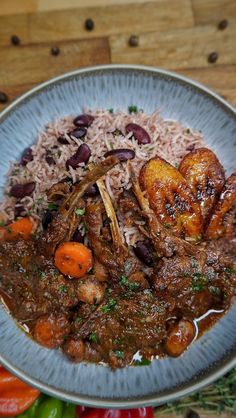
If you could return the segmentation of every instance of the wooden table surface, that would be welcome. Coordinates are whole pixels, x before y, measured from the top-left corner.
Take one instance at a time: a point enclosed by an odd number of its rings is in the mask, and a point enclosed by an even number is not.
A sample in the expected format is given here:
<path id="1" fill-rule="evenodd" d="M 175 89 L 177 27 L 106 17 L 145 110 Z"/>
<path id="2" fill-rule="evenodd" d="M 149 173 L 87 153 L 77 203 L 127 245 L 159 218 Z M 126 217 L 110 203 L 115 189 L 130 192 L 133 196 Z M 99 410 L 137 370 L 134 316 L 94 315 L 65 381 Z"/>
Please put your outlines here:
<path id="1" fill-rule="evenodd" d="M 117 63 L 145 64 L 170 69 L 199 81 L 213 89 L 225 98 L 232 104 L 236 106 L 236 0 L 148 0 L 60 0 L 0 0 L 0 92 L 6 93 L 10 101 L 37 84 L 52 77 L 77 68 L 98 64 Z M 94 23 L 94 29 L 90 31 L 85 29 L 85 20 L 91 18 Z M 130 46 L 129 42 L 131 34 L 138 36 L 138 46 Z M 215 63 L 209 63 L 209 55 L 214 52 L 219 55 Z M 13 34 L 19 38 L 20 44 L 14 45 L 11 40 Z M 53 56 L 50 49 L 59 47 L 59 54 Z M 219 23 L 226 19 L 225 29 L 219 29 Z M 204 413 L 199 416 L 212 418 L 217 415 Z M 0 110 L 7 104 L 0 103 Z M 223 413 L 221 417 L 231 416 Z"/>

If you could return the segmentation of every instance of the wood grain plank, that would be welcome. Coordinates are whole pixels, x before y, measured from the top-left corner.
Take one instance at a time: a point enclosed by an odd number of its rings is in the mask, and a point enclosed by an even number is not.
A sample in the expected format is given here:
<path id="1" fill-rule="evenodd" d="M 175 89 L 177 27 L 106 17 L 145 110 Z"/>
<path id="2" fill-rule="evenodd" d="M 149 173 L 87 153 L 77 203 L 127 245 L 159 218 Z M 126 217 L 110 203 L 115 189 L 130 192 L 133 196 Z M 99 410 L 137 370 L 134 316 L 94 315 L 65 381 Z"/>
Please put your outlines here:
<path id="1" fill-rule="evenodd" d="M 193 27 L 193 18 L 192 9 L 189 0 L 178 0 L 178 2 L 170 0 L 158 0 L 158 2 L 149 2 L 142 4 L 128 4 L 94 8 L 69 10 L 52 12 L 36 13 L 30 15 L 30 42 L 40 42 L 100 37 L 114 34 L 131 33 L 159 30 L 164 30 L 174 25 L 176 28 Z M 89 32 L 85 30 L 84 23 L 87 18 L 92 18 L 95 23 L 95 29 Z"/>
<path id="2" fill-rule="evenodd" d="M 37 6 L 38 0 L 0 0 L 0 16 L 9 15 L 21 14 L 25 13 L 25 14 L 36 11 L 37 10 Z"/>
<path id="3" fill-rule="evenodd" d="M 23 43 L 28 43 L 29 39 L 28 26 L 28 16 L 26 15 L 19 15 L 17 16 L 6 16 L 0 17 L 0 46 L 7 45 L 11 45 L 11 36 L 14 35 L 18 35 Z"/>
<path id="4" fill-rule="evenodd" d="M 225 19 L 229 19 L 230 24 L 232 18 L 235 19 L 236 17 L 236 0 L 192 0 L 192 4 L 193 8 L 195 23 L 198 25 L 212 23 L 214 23 L 216 26 L 220 20 Z"/>
<path id="5" fill-rule="evenodd" d="M 63 10 L 69 9 L 84 8 L 103 6 L 107 6 L 132 3 L 134 1 L 132 0 L 72 0 L 23 0 L 1 0 L 0 15 L 25 14 L 40 11 Z M 145 3 L 147 0 L 136 0 L 135 3 Z M 161 0 L 149 0 L 149 2 L 157 2 Z"/>
<path id="6" fill-rule="evenodd" d="M 52 45 L 48 44 L 28 46 L 21 47 L 20 54 L 18 48 L 1 48 L 0 53 L 1 61 L 5 63 L 0 68 L 0 85 L 5 86 L 11 86 L 32 83 L 38 83 L 57 75 L 80 67 L 105 63 L 109 63 L 109 54 L 108 41 L 104 38 L 91 40 L 81 41 L 62 42 L 57 45 L 60 47 L 60 55 L 56 56 L 51 56 L 50 51 Z"/>
<path id="7" fill-rule="evenodd" d="M 140 41 L 138 47 L 129 47 L 128 42 L 129 36 L 127 35 L 110 37 L 111 59 L 114 64 L 119 62 L 151 65 L 173 69 L 207 67 L 220 64 L 236 64 L 235 46 L 234 41 L 236 38 L 236 28 L 229 27 L 227 31 L 219 31 L 213 26 L 202 26 L 193 28 L 177 30 L 165 32 L 155 32 L 140 34 Z M 216 64 L 208 64 L 208 55 L 214 51 L 218 51 L 219 58 Z"/>
<path id="8" fill-rule="evenodd" d="M 185 69 L 177 70 L 177 72 L 193 79 L 208 86 L 213 89 L 223 90 L 224 89 L 232 90 L 236 89 L 236 65 L 216 65 L 202 68 L 189 68 Z"/>

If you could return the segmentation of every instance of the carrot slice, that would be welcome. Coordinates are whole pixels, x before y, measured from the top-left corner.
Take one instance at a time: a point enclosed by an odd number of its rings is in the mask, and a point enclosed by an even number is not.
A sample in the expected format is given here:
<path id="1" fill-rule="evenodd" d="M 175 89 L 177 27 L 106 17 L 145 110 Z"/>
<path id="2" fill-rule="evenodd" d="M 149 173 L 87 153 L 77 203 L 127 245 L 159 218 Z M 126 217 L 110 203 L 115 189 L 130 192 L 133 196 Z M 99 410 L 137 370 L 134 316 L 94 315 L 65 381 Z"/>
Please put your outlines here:
<path id="1" fill-rule="evenodd" d="M 0 228 L 0 240 L 11 241 L 21 238 L 27 240 L 28 240 L 30 236 L 32 233 L 33 228 L 33 224 L 32 220 L 28 217 L 25 217 L 5 226 Z"/>
<path id="2" fill-rule="evenodd" d="M 80 243 L 72 242 L 63 242 L 57 249 L 55 253 L 55 265 L 61 273 L 77 278 L 80 278 L 84 276 L 92 266 L 93 262 L 92 258 L 92 254 L 89 248 L 84 245 Z"/>

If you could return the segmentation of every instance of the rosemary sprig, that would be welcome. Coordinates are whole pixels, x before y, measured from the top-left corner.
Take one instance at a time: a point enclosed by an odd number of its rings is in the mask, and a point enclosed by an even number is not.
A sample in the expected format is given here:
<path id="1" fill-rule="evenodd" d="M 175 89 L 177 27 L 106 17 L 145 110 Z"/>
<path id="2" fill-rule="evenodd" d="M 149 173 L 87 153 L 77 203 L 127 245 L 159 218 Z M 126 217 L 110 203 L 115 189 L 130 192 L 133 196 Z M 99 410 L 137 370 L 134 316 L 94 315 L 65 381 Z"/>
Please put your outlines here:
<path id="1" fill-rule="evenodd" d="M 230 412 L 236 415 L 236 367 L 213 384 L 201 390 L 201 391 L 179 400 L 171 403 L 168 403 L 160 407 L 157 407 L 155 411 L 155 417 L 159 418 L 168 414 L 173 413 L 184 413 L 190 409 L 201 408 L 205 410 L 219 412 Z"/>

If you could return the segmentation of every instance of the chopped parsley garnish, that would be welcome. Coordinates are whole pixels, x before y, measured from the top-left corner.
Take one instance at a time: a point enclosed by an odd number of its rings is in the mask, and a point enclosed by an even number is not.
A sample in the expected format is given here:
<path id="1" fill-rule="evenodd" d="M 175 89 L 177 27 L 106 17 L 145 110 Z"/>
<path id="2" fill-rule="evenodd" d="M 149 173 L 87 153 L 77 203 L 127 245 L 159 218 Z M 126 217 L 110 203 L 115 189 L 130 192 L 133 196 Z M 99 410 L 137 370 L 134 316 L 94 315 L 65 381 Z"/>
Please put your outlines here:
<path id="1" fill-rule="evenodd" d="M 39 271 L 39 275 L 42 280 L 46 277 L 46 273 L 44 271 L 40 270 Z"/>
<path id="2" fill-rule="evenodd" d="M 189 133 L 191 132 L 189 128 L 187 128 L 186 131 L 187 134 L 191 134 Z"/>
<path id="3" fill-rule="evenodd" d="M 0 227 L 4 227 L 5 226 L 5 222 L 4 221 L 0 221 Z"/>
<path id="4" fill-rule="evenodd" d="M 118 359 L 123 359 L 124 357 L 124 352 L 119 350 L 115 350 L 113 351 L 115 355 Z"/>
<path id="5" fill-rule="evenodd" d="M 171 229 L 171 224 L 169 223 L 164 223 L 164 227 L 168 229 Z"/>
<path id="6" fill-rule="evenodd" d="M 84 319 L 82 317 L 78 316 L 75 320 L 75 323 L 82 323 Z"/>
<path id="7" fill-rule="evenodd" d="M 58 209 L 58 205 L 54 203 L 49 203 L 48 206 L 48 208 L 47 208 L 49 211 L 53 211 Z"/>
<path id="8" fill-rule="evenodd" d="M 197 268 L 198 268 L 198 263 L 196 259 L 195 258 L 191 258 L 190 262 L 192 267 Z"/>
<path id="9" fill-rule="evenodd" d="M 64 294 L 68 293 L 68 289 L 67 286 L 63 285 L 59 287 L 60 294 L 61 293 L 65 293 Z"/>
<path id="10" fill-rule="evenodd" d="M 85 213 L 85 208 L 78 208 L 76 209 L 75 210 L 75 214 L 78 216 L 83 216 Z"/>
<path id="11" fill-rule="evenodd" d="M 136 366 L 146 366 L 151 364 L 151 360 L 144 358 L 143 359 L 134 361 L 133 365 Z"/>
<path id="12" fill-rule="evenodd" d="M 108 109 L 109 113 L 111 113 L 111 115 L 114 111 L 113 108 L 109 108 L 111 109 Z"/>
<path id="13" fill-rule="evenodd" d="M 109 299 L 107 304 L 101 307 L 101 311 L 104 313 L 107 313 L 114 309 L 117 304 L 117 301 L 116 300 L 111 298 L 112 299 Z"/>
<path id="14" fill-rule="evenodd" d="M 125 286 L 131 291 L 132 291 L 136 290 L 139 286 L 139 284 L 135 282 L 130 282 L 126 276 L 121 276 L 120 284 L 123 286 Z"/>
<path id="15" fill-rule="evenodd" d="M 89 341 L 97 343 L 98 342 L 98 338 L 96 332 L 92 332 L 89 336 L 88 339 L 89 337 Z"/>
<path id="16" fill-rule="evenodd" d="M 232 268 L 224 268 L 224 272 L 227 274 L 232 274 L 236 271 Z"/>
<path id="17" fill-rule="evenodd" d="M 128 109 L 129 113 L 137 113 L 138 109 L 137 106 L 133 105 L 129 106 Z"/>
<path id="18" fill-rule="evenodd" d="M 200 275 L 202 274 L 198 272 L 196 273 L 195 273 L 192 279 L 192 290 L 198 292 L 202 291 L 205 287 L 208 282 L 208 279 L 204 276 Z"/>

